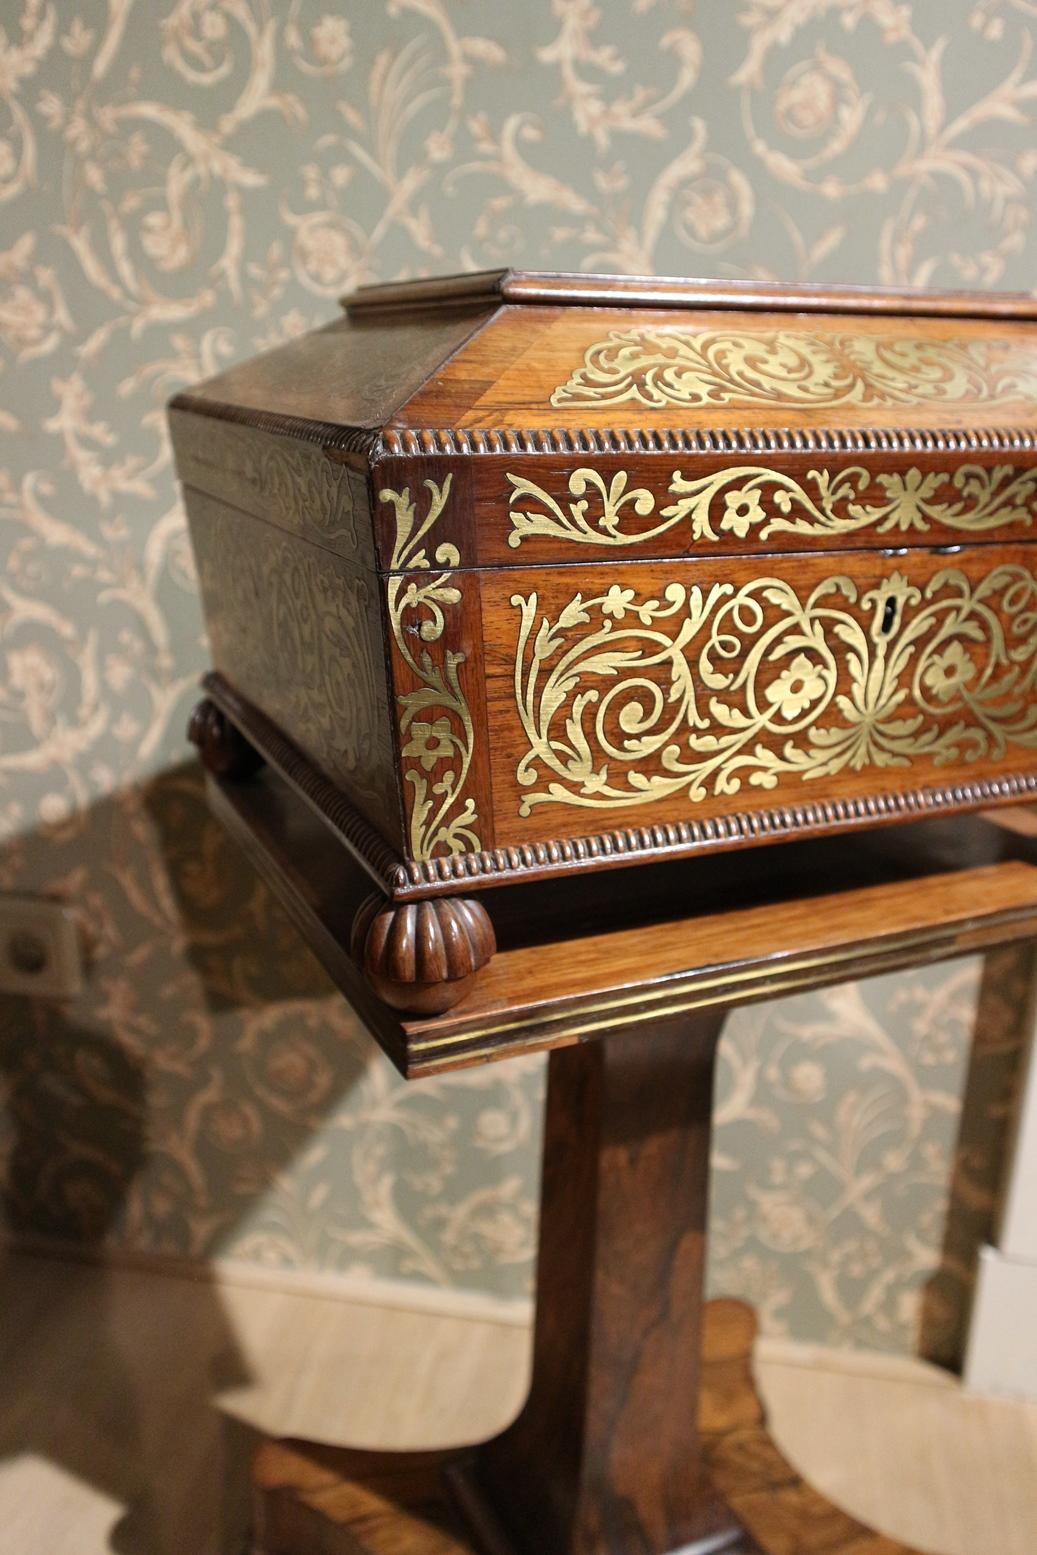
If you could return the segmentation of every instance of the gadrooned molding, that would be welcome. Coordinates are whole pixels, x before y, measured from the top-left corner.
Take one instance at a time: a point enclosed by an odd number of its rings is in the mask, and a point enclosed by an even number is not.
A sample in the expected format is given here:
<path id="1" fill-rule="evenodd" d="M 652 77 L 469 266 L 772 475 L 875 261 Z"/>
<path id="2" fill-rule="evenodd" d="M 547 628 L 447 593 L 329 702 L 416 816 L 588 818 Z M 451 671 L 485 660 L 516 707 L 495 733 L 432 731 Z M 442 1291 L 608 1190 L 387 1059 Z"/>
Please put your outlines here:
<path id="1" fill-rule="evenodd" d="M 184 392 L 171 399 L 169 408 L 221 420 L 363 457 L 373 463 L 384 457 L 456 456 L 660 454 L 739 455 L 756 453 L 813 454 L 901 453 L 906 454 L 984 454 L 1037 452 L 1037 429 L 1012 428 L 936 429 L 852 428 L 612 428 L 561 427 L 537 429 L 387 428 L 380 430 L 345 426 L 222 403 Z"/>
<path id="2" fill-rule="evenodd" d="M 664 428 L 557 428 L 531 429 L 385 428 L 371 457 L 384 456 L 573 455 L 647 454 L 740 455 L 755 453 L 814 454 L 904 453 L 909 454 L 1037 452 L 1037 431 L 1019 428 L 941 429 L 845 428 L 772 429 L 768 428 Z"/>
<path id="3" fill-rule="evenodd" d="M 1011 801 L 1037 793 L 1037 774 L 1022 774 L 892 794 L 877 794 L 860 798 L 815 801 L 688 822 L 619 829 L 595 835 L 524 844 L 407 863 L 404 867 L 409 885 L 422 889 L 511 882 L 532 874 L 573 873 L 585 868 L 646 862 L 651 859 L 687 856 L 701 851 L 744 846 L 853 827 L 922 819 L 933 815 Z"/>

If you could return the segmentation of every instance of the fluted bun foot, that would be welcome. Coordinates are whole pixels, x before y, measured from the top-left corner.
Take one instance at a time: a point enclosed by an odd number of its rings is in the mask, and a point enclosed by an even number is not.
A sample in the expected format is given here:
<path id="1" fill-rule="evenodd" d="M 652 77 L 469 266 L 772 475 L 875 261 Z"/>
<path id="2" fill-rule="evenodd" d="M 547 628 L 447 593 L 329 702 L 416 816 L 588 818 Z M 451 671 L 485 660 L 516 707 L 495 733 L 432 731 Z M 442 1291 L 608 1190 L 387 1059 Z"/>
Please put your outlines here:
<path id="1" fill-rule="evenodd" d="M 190 718 L 187 731 L 188 739 L 198 748 L 204 767 L 217 778 L 242 781 L 254 775 L 264 765 L 264 758 L 248 741 L 213 701 L 204 697 L 195 707 Z"/>
<path id="2" fill-rule="evenodd" d="M 407 1013 L 429 1015 L 442 1013 L 459 1003 L 469 991 L 479 970 L 489 962 L 496 950 L 495 934 L 488 914 L 479 901 L 453 896 L 393 906 L 377 895 L 367 899 L 357 913 L 352 932 L 352 953 L 378 997 L 391 1007 Z"/>

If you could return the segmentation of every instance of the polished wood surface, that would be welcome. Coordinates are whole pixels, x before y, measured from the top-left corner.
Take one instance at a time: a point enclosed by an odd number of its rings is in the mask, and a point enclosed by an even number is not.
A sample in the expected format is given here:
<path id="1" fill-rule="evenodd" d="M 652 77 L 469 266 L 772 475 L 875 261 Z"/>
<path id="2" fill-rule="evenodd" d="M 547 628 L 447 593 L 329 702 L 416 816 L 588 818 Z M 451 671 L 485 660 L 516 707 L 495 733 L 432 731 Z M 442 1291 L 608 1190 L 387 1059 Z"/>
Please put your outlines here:
<path id="1" fill-rule="evenodd" d="M 672 1020 L 552 1054 L 548 1080 L 532 1382 L 528 1399 L 515 1425 L 483 1450 L 463 1482 L 463 1499 L 477 1526 L 498 1520 L 515 1555 L 539 1555 L 546 1550 L 575 1555 L 635 1551 L 653 1555 L 737 1534 L 738 1523 L 708 1481 L 695 1433 L 692 1402 L 699 1392 L 714 1057 L 722 1019 L 709 1016 L 699 1024 Z"/>
<path id="2" fill-rule="evenodd" d="M 486 898 L 499 947 L 461 1003 L 443 1015 L 410 1019 L 375 999 L 350 951 L 354 920 L 370 893 L 369 877 L 288 784 L 268 770 L 249 784 L 211 783 L 212 806 L 288 907 L 303 935 L 395 1064 L 411 1077 L 630 1030 L 661 1014 L 724 1008 L 915 964 L 921 954 L 933 960 L 1033 936 L 1037 927 L 1037 874 L 1026 839 L 989 818 L 923 823 L 867 835 L 784 845 L 716 858 L 644 866 L 620 876 L 625 890 L 604 892 L 585 876 L 496 891 Z"/>
<path id="3" fill-rule="evenodd" d="M 609 428 L 667 429 L 687 423 L 689 407 L 666 398 L 618 393 L 612 398 L 561 397 L 559 391 L 580 371 L 588 354 L 610 337 L 638 327 L 636 308 L 505 306 L 485 329 L 406 401 L 393 419 L 399 427 L 476 429 Z M 878 432 L 908 427 L 915 433 L 994 426 L 1004 433 L 1033 429 L 1032 391 L 1002 384 L 998 376 L 975 381 L 969 391 L 932 397 L 922 390 L 889 394 L 863 389 L 848 397 L 790 404 L 776 372 L 768 390 L 705 394 L 694 405 L 693 425 L 743 435 L 791 428 L 828 440 L 828 434 L 865 428 Z M 996 321 L 967 318 L 856 315 L 850 325 L 845 313 L 815 313 L 799 321 L 780 311 L 757 311 L 734 324 L 730 310 L 652 309 L 647 327 L 653 333 L 677 330 L 718 336 L 737 345 L 740 336 L 751 341 L 750 355 L 760 337 L 790 332 L 841 353 L 846 335 L 875 344 L 883 354 L 991 346 L 1029 374 L 1037 361 L 1037 323 L 1029 319 Z"/>
<path id="4" fill-rule="evenodd" d="M 882 288 L 824 283 L 782 283 L 758 281 L 531 271 L 508 268 L 421 279 L 365 285 L 342 298 L 342 306 L 352 315 L 398 307 L 410 311 L 491 300 L 593 306 L 619 301 L 642 308 L 683 306 L 780 309 L 798 312 L 812 311 L 1019 319 L 1037 318 L 1037 303 L 1032 294 L 910 288 Z"/>

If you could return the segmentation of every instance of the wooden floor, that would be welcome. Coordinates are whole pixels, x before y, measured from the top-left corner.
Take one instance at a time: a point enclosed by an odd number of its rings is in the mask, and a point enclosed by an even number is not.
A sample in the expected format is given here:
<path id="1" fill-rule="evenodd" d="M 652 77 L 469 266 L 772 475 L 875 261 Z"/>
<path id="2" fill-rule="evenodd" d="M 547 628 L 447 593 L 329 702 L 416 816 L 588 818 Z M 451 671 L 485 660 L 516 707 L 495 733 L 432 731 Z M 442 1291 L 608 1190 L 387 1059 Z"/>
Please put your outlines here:
<path id="1" fill-rule="evenodd" d="M 374 1307 L 360 1303 L 26 1258 L 0 1261 L 0 1555 L 239 1555 L 245 1521 L 245 1470 L 256 1431 L 309 1436 L 374 1448 L 455 1444 L 489 1435 L 517 1411 L 525 1384 L 527 1333 L 518 1325 Z M 776 1437 L 790 1458 L 834 1500 L 876 1527 L 935 1555 L 1034 1555 L 1037 1550 L 1037 1406 L 965 1397 L 951 1378 L 917 1363 L 864 1361 L 773 1345 L 763 1351 L 757 1367 Z"/>

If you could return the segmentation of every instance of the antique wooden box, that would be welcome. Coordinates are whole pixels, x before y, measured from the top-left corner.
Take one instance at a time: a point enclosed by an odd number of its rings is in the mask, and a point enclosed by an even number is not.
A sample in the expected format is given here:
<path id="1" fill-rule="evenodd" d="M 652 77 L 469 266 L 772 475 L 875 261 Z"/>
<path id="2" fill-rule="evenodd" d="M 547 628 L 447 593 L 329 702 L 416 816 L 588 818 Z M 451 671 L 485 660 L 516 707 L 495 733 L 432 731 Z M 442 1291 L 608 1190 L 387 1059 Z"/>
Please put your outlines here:
<path id="1" fill-rule="evenodd" d="M 170 414 L 215 663 L 193 733 L 213 771 L 245 774 L 263 757 L 284 773 L 366 866 L 382 893 L 358 928 L 358 951 L 385 995 L 430 1010 L 459 995 L 493 940 L 475 892 L 496 884 L 995 803 L 1037 791 L 1037 304 L 1026 298 L 499 273 L 362 289 L 336 322 L 175 397 Z"/>

